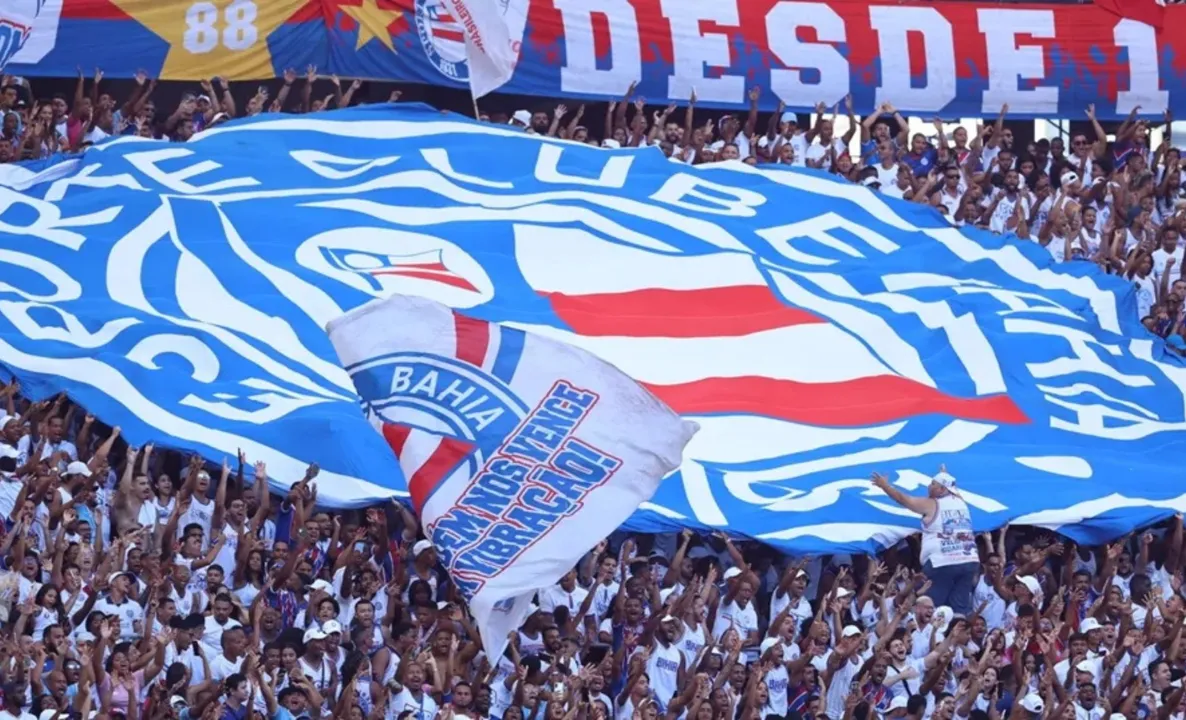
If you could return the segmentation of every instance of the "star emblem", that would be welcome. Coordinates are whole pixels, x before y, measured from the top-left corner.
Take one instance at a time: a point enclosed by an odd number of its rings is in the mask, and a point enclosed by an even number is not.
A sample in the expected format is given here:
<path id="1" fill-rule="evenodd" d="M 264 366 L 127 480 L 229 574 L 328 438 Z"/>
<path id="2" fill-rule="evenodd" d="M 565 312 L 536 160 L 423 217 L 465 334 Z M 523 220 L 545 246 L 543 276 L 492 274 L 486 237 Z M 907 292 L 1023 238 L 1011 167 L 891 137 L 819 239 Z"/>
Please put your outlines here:
<path id="1" fill-rule="evenodd" d="M 211 0 L 181 9 L 174 3 L 147 3 L 142 0 L 110 0 L 113 4 L 170 45 L 160 72 L 160 79 L 202 79 L 218 76 L 228 80 L 269 79 L 276 76 L 268 43 L 270 35 L 294 14 L 294 4 L 271 2 L 267 0 Z"/>
<path id="2" fill-rule="evenodd" d="M 361 5 L 339 5 L 339 9 L 354 20 L 357 26 L 358 34 L 356 44 L 356 51 L 361 49 L 373 39 L 378 39 L 390 52 L 395 52 L 390 26 L 402 17 L 402 11 L 379 6 L 378 0 L 362 0 Z"/>

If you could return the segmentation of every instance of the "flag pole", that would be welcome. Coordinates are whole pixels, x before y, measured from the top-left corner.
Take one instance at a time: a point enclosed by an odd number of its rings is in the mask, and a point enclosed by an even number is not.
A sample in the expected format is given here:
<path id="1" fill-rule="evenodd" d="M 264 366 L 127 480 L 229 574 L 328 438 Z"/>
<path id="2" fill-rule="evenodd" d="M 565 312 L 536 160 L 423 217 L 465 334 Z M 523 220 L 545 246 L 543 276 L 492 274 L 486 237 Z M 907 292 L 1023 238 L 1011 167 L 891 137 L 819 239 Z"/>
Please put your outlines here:
<path id="1" fill-rule="evenodd" d="M 474 114 L 474 118 L 477 120 L 480 120 L 480 112 L 478 106 L 477 97 L 473 94 L 473 90 L 471 85 L 471 97 Z"/>

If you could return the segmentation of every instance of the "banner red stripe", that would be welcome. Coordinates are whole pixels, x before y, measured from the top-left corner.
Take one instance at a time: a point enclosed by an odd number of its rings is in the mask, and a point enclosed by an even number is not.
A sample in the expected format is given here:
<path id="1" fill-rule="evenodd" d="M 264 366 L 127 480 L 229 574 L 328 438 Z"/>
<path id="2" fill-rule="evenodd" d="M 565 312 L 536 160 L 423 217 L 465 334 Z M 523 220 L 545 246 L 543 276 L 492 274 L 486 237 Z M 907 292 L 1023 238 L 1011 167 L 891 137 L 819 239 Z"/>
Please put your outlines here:
<path id="1" fill-rule="evenodd" d="M 767 287 L 752 285 L 687 290 L 649 289 L 618 293 L 579 295 L 545 293 L 557 315 L 579 335 L 594 336 L 661 337 L 678 338 L 703 337 L 734 337 L 794 325 L 824 322 L 811 312 L 787 306 Z"/>
<path id="2" fill-rule="evenodd" d="M 466 279 L 450 272 L 439 272 L 406 268 L 394 268 L 390 269 L 370 271 L 374 276 L 386 275 L 401 276 L 435 281 L 450 286 L 477 292 L 477 288 Z"/>
<path id="3" fill-rule="evenodd" d="M 863 427 L 929 414 L 939 414 L 971 420 L 990 421 L 1005 424 L 1018 424 L 1030 422 L 1025 415 L 1007 395 L 972 398 L 958 398 L 908 379 L 895 376 L 877 376 L 835 383 L 805 383 L 750 376 L 733 378 L 712 378 L 676 385 L 645 385 L 649 390 L 681 414 L 737 413 L 763 415 L 808 425 L 847 427 Z"/>
<path id="4" fill-rule="evenodd" d="M 485 358 L 490 339 L 490 327 L 489 323 L 454 312 L 454 316 L 456 340 L 456 358 L 477 367 L 481 367 Z"/>
<path id="5" fill-rule="evenodd" d="M 405 445 L 410 434 L 410 427 L 385 423 L 382 426 L 382 434 L 395 454 L 398 459 L 402 453 Z"/>
<path id="6" fill-rule="evenodd" d="M 1150 25 L 1155 28 L 1160 29 L 1164 24 L 1166 8 L 1153 0 L 1094 0 L 1097 6 L 1120 17 L 1127 18 Z"/>
<path id="7" fill-rule="evenodd" d="M 427 499 L 439 485 L 465 458 L 473 449 L 473 444 L 456 438 L 442 437 L 439 444 L 427 461 L 408 478 L 409 493 L 416 512 L 420 513 Z"/>

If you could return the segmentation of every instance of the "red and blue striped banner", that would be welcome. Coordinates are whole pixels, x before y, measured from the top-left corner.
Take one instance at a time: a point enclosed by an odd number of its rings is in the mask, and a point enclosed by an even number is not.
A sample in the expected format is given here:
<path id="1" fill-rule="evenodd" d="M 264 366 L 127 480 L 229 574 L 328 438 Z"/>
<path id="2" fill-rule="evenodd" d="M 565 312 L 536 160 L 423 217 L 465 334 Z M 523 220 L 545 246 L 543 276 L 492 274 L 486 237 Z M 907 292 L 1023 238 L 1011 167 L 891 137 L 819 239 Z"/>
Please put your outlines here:
<path id="1" fill-rule="evenodd" d="M 761 109 L 773 109 L 780 99 L 793 109 L 841 105 L 849 94 L 859 115 L 888 101 L 906 113 L 955 117 L 995 115 L 1004 104 L 1015 117 L 1079 117 L 1090 103 L 1102 119 L 1124 117 L 1136 107 L 1149 116 L 1186 107 L 1186 38 L 1096 6 L 949 2 L 903 2 L 760 0 L 502 0 L 513 38 L 521 38 L 520 64 L 504 92 L 572 100 L 620 98 L 633 82 L 650 103 L 684 102 L 694 89 L 702 105 L 728 108 L 747 107 L 750 87 L 762 87 Z M 465 87 L 468 76 L 461 27 L 439 0 L 42 0 L 40 19 L 14 60 L 13 73 L 47 76 L 75 75 L 78 67 L 101 67 L 108 77 L 131 77 L 139 68 L 165 80 L 197 80 L 217 75 L 232 80 L 265 80 L 313 64 L 322 74 Z M 1181 27 L 1186 8 L 1164 8 L 1163 28 Z"/>

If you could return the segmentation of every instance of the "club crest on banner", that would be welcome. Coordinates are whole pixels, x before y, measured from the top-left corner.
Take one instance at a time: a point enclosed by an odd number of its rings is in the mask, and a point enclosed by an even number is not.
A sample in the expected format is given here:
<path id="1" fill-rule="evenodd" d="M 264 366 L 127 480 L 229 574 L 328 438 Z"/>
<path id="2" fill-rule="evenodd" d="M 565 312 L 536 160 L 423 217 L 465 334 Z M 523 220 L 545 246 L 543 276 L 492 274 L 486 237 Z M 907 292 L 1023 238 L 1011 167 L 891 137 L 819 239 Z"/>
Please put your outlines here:
<path id="1" fill-rule="evenodd" d="M 56 38 L 63 0 L 5 0 L 0 5 L 0 68 L 4 68 L 8 63 L 37 63 L 56 46 Z"/>
<path id="2" fill-rule="evenodd" d="M 207 131 L 180 147 L 122 137 L 35 178 L 22 167 L 0 168 L 0 209 L 21 204 L 21 213 L 0 212 L 0 247 L 10 299 L 0 305 L 0 363 L 47 393 L 66 390 L 140 442 L 152 429 L 174 445 L 214 455 L 244 450 L 300 478 L 309 444 L 344 437 L 320 462 L 343 503 L 369 501 L 398 471 L 381 437 L 371 446 L 351 374 L 367 373 L 378 416 L 464 440 L 493 425 L 516 427 L 531 411 L 505 390 L 518 330 L 561 341 L 611 362 L 699 428 L 679 469 L 630 523 L 636 529 L 735 528 L 780 547 L 812 552 L 893 543 L 919 526 L 867 481 L 875 469 L 906 490 L 921 489 L 941 462 L 951 467 L 978 524 L 1023 518 L 1090 539 L 1185 503 L 1172 486 L 1151 482 L 1186 428 L 1186 367 L 1138 325 L 1131 286 L 1084 263 L 1052 263 L 1044 247 L 952 228 L 929 207 L 891 201 L 816 173 L 758 170 L 737 163 L 687 169 L 650 150 L 608 151 L 542 138 L 417 107 L 376 106 L 303 117 L 268 116 Z M 368 302 L 395 294 L 425 297 L 499 325 L 500 331 L 460 349 L 456 365 L 394 354 L 344 372 L 323 331 L 328 322 Z M 246 139 L 270 153 L 266 165 L 240 152 Z M 1135 457 L 1149 458 L 1148 472 L 1131 473 Z"/>
<path id="3" fill-rule="evenodd" d="M 459 83 L 469 82 L 469 70 L 466 58 L 465 29 L 452 11 L 448 0 L 415 0 L 415 14 L 417 35 L 427 59 L 445 77 Z M 518 48 L 524 35 L 530 0 L 490 0 L 496 3 L 506 21 L 510 37 L 518 55 Z"/>

